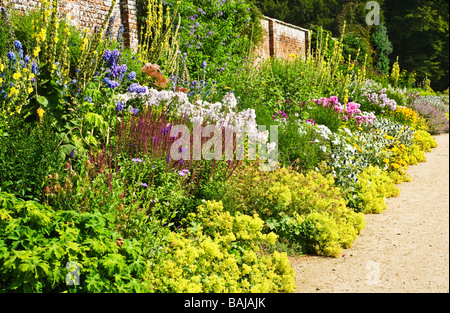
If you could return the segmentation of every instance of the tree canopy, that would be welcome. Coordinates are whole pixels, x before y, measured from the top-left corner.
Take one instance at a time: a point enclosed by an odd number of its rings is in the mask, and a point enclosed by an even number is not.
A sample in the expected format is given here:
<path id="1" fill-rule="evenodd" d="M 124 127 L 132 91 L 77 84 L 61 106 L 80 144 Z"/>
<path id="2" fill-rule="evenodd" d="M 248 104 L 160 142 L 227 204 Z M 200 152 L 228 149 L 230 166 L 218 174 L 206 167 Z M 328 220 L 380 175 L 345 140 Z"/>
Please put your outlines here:
<path id="1" fill-rule="evenodd" d="M 398 55 L 401 68 L 410 72 L 416 71 L 418 80 L 431 79 L 433 89 L 440 90 L 446 89 L 449 84 L 449 40 L 448 36 L 449 26 L 449 3 L 444 0 L 381 0 L 377 1 L 381 7 L 381 22 L 385 22 L 383 26 L 368 26 L 365 19 L 367 14 L 366 5 L 367 1 L 351 0 L 251 0 L 259 7 L 263 14 L 299 26 L 309 28 L 320 26 L 329 31 L 336 37 L 340 35 L 345 20 L 347 25 L 346 32 L 363 39 L 362 44 L 369 42 L 377 60 L 377 69 L 384 73 L 395 61 Z"/>

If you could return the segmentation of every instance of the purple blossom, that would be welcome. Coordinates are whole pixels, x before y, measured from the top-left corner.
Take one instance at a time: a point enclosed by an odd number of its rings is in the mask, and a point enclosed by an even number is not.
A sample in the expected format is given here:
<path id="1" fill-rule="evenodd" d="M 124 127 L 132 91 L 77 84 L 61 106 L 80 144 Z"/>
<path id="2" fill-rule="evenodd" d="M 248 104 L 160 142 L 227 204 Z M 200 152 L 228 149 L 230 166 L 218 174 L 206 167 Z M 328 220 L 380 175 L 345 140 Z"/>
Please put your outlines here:
<path id="1" fill-rule="evenodd" d="M 134 158 L 131 160 L 135 163 L 141 163 L 144 161 L 142 159 L 138 158 Z"/>
<path id="2" fill-rule="evenodd" d="M 141 94 L 143 94 L 147 92 L 147 88 L 139 85 L 138 83 L 132 83 L 128 89 L 129 92 L 135 92 Z"/>
<path id="3" fill-rule="evenodd" d="M 136 77 L 136 72 L 133 71 L 131 72 L 127 75 L 127 78 L 131 81 L 133 81 Z"/>
<path id="4" fill-rule="evenodd" d="M 14 52 L 10 51 L 7 53 L 7 57 L 11 60 L 9 61 L 16 61 L 16 54 L 15 56 Z"/>
<path id="5" fill-rule="evenodd" d="M 19 40 L 15 40 L 14 45 L 17 52 L 21 51 L 22 49 L 22 45 L 20 41 Z"/>
<path id="6" fill-rule="evenodd" d="M 139 113 L 139 109 L 137 108 L 130 108 L 129 112 L 132 114 L 137 115 Z"/>
<path id="7" fill-rule="evenodd" d="M 113 89 L 118 87 L 119 85 L 119 83 L 115 81 L 108 79 L 110 78 L 105 77 L 104 80 L 104 81 L 107 85 L 108 88 L 112 88 Z"/>
<path id="8" fill-rule="evenodd" d="M 184 169 L 180 171 L 178 171 L 178 174 L 183 177 L 187 175 L 188 173 L 189 175 L 189 171 L 188 169 Z"/>
<path id="9" fill-rule="evenodd" d="M 117 58 L 120 54 L 119 50 L 118 49 L 114 49 L 112 52 L 111 57 L 113 60 L 117 59 Z"/>
<path id="10" fill-rule="evenodd" d="M 112 53 L 109 49 L 107 49 L 104 54 L 102 58 L 102 60 L 107 61 L 109 61 L 111 57 Z"/>
<path id="11" fill-rule="evenodd" d="M 116 106 L 116 110 L 120 112 L 122 111 L 124 107 L 124 103 L 123 102 L 119 102 Z"/>

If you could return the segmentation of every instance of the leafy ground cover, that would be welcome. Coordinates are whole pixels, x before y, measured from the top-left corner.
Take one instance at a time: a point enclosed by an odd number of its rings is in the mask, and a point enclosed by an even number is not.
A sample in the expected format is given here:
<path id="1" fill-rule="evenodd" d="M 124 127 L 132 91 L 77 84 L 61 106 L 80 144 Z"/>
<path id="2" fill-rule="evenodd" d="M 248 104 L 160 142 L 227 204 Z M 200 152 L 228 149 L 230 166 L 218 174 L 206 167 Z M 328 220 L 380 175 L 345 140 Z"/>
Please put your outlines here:
<path id="1" fill-rule="evenodd" d="M 34 292 L 290 292 L 295 289 L 294 274 L 287 257 L 288 253 L 321 255 L 335 257 L 351 245 L 365 226 L 365 214 L 380 213 L 386 208 L 385 199 L 399 194 L 396 184 L 409 179 L 405 171 L 407 166 L 425 161 L 425 152 L 437 145 L 430 133 L 448 132 L 448 96 L 405 87 L 398 88 L 398 62 L 393 67 L 391 78 L 367 79 L 365 67 L 355 60 L 343 58 L 344 36 L 335 40 L 320 32 L 313 53 L 305 60 L 293 55 L 287 60 L 270 59 L 256 66 L 249 51 L 258 33 L 252 22 L 257 15 L 251 4 L 241 1 L 215 2 L 213 9 L 189 2 L 179 3 L 148 1 L 144 11 L 149 22 L 157 14 L 159 20 L 142 24 L 141 44 L 137 52 L 123 47 L 122 32 L 111 34 L 112 10 L 101 28 L 92 33 L 74 28 L 57 12 L 58 1 L 42 1 L 42 7 L 18 18 L 19 13 L 2 8 L 0 31 L 9 33 L 0 62 L 0 285 L 1 291 Z M 246 140 L 233 137 L 225 156 L 220 151 L 228 142 L 211 140 L 230 129 L 246 130 Z M 251 158 L 253 142 L 259 142 L 258 154 Z M 198 144 L 202 147 L 201 158 L 196 158 Z M 270 170 L 261 171 L 268 162 Z"/>

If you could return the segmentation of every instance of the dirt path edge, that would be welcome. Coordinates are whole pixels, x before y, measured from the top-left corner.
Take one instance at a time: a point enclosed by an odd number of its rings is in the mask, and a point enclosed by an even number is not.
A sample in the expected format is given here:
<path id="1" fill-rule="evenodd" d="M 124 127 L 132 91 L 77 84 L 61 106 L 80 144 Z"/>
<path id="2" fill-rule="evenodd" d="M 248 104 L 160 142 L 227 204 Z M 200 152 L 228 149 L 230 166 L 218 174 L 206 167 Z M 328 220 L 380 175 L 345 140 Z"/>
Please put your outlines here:
<path id="1" fill-rule="evenodd" d="M 296 292 L 305 293 L 449 293 L 449 134 L 434 136 L 439 146 L 426 155 L 428 161 L 409 168 L 408 174 L 413 181 L 397 185 L 401 192 L 400 197 L 387 199 L 388 208 L 380 214 L 366 216 L 366 227 L 355 241 L 352 247 L 343 251 L 342 256 L 338 258 L 332 258 L 313 256 L 290 257 L 291 264 L 296 273 Z"/>

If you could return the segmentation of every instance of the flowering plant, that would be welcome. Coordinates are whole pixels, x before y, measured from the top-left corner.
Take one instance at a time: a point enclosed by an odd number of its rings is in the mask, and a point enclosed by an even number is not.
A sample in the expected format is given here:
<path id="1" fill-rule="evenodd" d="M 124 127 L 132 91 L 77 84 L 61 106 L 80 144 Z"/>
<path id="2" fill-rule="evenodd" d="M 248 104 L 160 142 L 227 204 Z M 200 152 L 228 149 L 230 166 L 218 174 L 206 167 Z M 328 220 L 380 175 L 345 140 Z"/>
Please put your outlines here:
<path id="1" fill-rule="evenodd" d="M 369 80 L 368 80 L 361 89 L 362 94 L 361 98 L 362 106 L 365 110 L 372 111 L 377 115 L 382 114 L 389 110 L 395 111 L 397 107 L 397 103 L 394 99 L 390 99 L 387 94 L 387 88 L 382 88 L 377 84 Z"/>
<path id="2" fill-rule="evenodd" d="M 342 121 L 346 122 L 351 120 L 355 121 L 357 125 L 368 124 L 368 125 L 372 124 L 376 116 L 372 113 L 365 113 L 360 110 L 360 104 L 350 101 L 345 104 L 341 103 L 337 96 L 332 96 L 329 98 L 325 98 L 315 99 L 311 100 L 318 105 L 326 109 L 331 109 L 335 111 L 342 120 Z"/>
<path id="3" fill-rule="evenodd" d="M 256 42 L 262 38 L 261 26 L 255 9 L 246 1 L 208 1 L 204 0 L 198 1 L 183 1 L 179 9 L 181 17 L 181 24 L 179 29 L 180 43 L 180 54 L 187 54 L 185 65 L 191 77 L 199 77 L 206 72 L 206 81 L 213 79 L 219 82 L 224 78 L 226 74 L 241 69 L 246 61 L 249 50 L 252 44 L 252 40 Z M 177 5 L 178 0 L 169 0 L 164 2 L 173 11 Z"/>
<path id="4" fill-rule="evenodd" d="M 262 142 L 268 142 L 268 131 L 259 132 L 254 109 L 249 109 L 242 111 L 236 111 L 237 100 L 232 92 L 225 95 L 221 102 L 211 103 L 200 99 L 193 103 L 189 101 L 187 94 L 183 92 L 174 92 L 170 90 L 163 90 L 159 91 L 152 88 L 145 88 L 138 92 L 131 90 L 127 93 L 118 95 L 115 100 L 125 106 L 128 103 L 135 106 L 155 106 L 169 110 L 175 116 L 187 115 L 190 123 L 200 125 L 206 122 L 214 122 L 217 127 L 232 127 L 236 130 L 246 130 L 250 139 Z"/>

